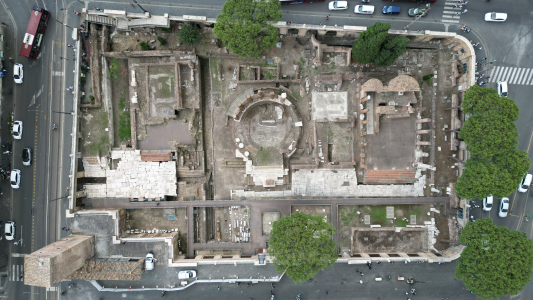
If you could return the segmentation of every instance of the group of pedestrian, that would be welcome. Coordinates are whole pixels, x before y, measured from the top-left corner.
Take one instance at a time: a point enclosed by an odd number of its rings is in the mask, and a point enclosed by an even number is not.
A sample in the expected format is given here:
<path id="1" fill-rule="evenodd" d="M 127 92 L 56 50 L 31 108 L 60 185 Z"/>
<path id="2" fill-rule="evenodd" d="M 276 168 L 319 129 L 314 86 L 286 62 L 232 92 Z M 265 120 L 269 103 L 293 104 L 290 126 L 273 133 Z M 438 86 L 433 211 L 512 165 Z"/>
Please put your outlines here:
<path id="1" fill-rule="evenodd" d="M 66 227 L 62 227 L 62 232 L 63 230 L 68 232 L 69 230 L 70 232 L 70 228 Z"/>
<path id="2" fill-rule="evenodd" d="M 471 29 L 466 26 L 466 24 L 464 24 L 461 29 L 462 29 L 463 32 L 470 33 Z"/>
<path id="3" fill-rule="evenodd" d="M 66 88 L 66 91 L 70 91 L 74 89 L 74 87 L 72 86 L 68 86 L 70 87 Z"/>
<path id="4" fill-rule="evenodd" d="M 67 47 L 74 49 L 76 49 L 74 45 L 67 44 Z"/>

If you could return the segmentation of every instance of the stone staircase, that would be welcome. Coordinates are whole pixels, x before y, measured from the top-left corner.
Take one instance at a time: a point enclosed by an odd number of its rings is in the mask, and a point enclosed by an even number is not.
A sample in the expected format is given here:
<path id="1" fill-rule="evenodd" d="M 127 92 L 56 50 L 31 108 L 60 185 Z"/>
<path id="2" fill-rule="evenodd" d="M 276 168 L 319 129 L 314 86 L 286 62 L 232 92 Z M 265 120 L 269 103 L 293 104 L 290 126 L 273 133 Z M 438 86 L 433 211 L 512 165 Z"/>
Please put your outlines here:
<path id="1" fill-rule="evenodd" d="M 364 184 L 400 184 L 413 183 L 415 180 L 415 170 L 367 170 L 364 179 Z"/>
<path id="2" fill-rule="evenodd" d="M 104 16 L 97 15 L 93 14 L 88 14 L 86 17 L 86 21 L 89 22 L 112 26 L 116 27 L 118 23 L 119 22 L 115 19 Z"/>

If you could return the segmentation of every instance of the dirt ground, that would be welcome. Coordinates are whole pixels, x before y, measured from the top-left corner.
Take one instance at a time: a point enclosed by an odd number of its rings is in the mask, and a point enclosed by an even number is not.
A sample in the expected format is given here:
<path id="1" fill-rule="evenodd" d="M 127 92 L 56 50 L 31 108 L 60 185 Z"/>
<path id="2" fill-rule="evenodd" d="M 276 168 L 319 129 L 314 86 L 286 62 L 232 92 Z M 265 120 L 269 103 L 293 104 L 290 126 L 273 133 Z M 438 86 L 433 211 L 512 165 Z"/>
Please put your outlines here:
<path id="1" fill-rule="evenodd" d="M 396 233 L 395 229 L 387 230 L 354 230 L 352 253 L 371 253 L 375 254 L 380 253 L 396 253 L 400 252 L 413 254 L 426 250 L 427 232 L 427 228 L 408 228 Z"/>
<path id="2" fill-rule="evenodd" d="M 82 156 L 97 156 L 95 155 L 105 156 L 111 151 L 111 145 L 108 131 L 104 130 L 108 127 L 109 113 L 102 107 L 99 108 L 89 108 L 81 113 L 80 128 L 82 139 L 82 145 L 81 150 Z"/>
<path id="3" fill-rule="evenodd" d="M 280 218 L 280 213 L 278 212 L 264 212 L 266 213 L 262 213 L 262 235 L 270 235 L 273 225 L 274 222 L 279 220 Z"/>
<path id="4" fill-rule="evenodd" d="M 332 223 L 331 214 L 331 206 L 329 205 L 294 205 L 292 206 L 291 207 L 291 214 L 296 212 L 297 211 L 298 211 L 309 214 L 315 216 L 321 216 L 326 218 L 328 222 Z"/>
<path id="5" fill-rule="evenodd" d="M 154 228 L 160 230 L 167 230 L 178 229 L 179 237 L 180 251 L 185 255 L 187 251 L 187 208 L 157 208 L 155 209 L 128 209 L 130 218 L 129 219 L 126 228 L 130 230 L 134 229 L 145 230 L 153 230 Z"/>
<path id="6" fill-rule="evenodd" d="M 212 207 L 200 208 L 201 215 L 195 219 L 195 232 L 199 232 L 200 238 L 198 242 L 201 243 L 250 243 L 250 208 L 247 206 L 232 206 L 230 207 Z M 202 236 L 205 231 L 205 238 Z M 202 214 L 205 210 L 205 216 Z"/>
<path id="7" fill-rule="evenodd" d="M 339 206 L 338 211 L 338 230 L 339 236 L 344 236 L 349 237 L 353 227 L 366 227 L 370 228 L 370 225 L 380 225 L 383 227 L 405 227 L 406 225 L 410 225 L 411 215 L 416 215 L 416 225 L 424 225 L 424 221 L 430 221 L 433 215 L 440 215 L 430 212 L 430 208 L 435 206 L 427 204 L 428 205 L 391 205 L 369 206 Z M 339 247 L 350 247 L 350 239 L 339 239 Z M 387 207 L 394 207 L 394 219 L 387 218 Z M 365 224 L 364 219 L 365 214 L 370 216 L 370 224 Z M 437 211 L 443 207 L 436 207 Z M 428 216 L 428 211 L 431 214 Z"/>

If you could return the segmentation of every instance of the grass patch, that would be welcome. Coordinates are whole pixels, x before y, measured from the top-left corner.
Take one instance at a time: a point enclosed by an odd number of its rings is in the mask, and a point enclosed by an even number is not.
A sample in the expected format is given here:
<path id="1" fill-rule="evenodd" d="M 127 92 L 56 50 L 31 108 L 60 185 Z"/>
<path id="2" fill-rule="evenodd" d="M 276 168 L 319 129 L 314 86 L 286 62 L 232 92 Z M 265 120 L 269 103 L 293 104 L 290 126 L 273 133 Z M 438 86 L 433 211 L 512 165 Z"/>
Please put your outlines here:
<path id="1" fill-rule="evenodd" d="M 119 103 L 119 108 L 122 112 L 126 107 L 125 100 L 125 97 L 121 97 Z"/>
<path id="2" fill-rule="evenodd" d="M 112 81 L 116 81 L 119 77 L 119 61 L 116 57 L 111 60 L 111 64 L 109 68 L 109 72 L 110 80 Z"/>
<path id="3" fill-rule="evenodd" d="M 91 155 L 103 154 L 107 152 L 107 149 L 109 144 L 109 140 L 106 134 L 105 136 L 100 137 L 97 141 L 93 142 L 89 145 L 88 146 L 88 150 Z"/>
<path id="4" fill-rule="evenodd" d="M 273 77 L 274 79 L 274 75 L 270 73 L 270 72 L 269 70 L 265 70 L 264 73 L 265 77 L 267 77 L 270 81 Z"/>
<path id="5" fill-rule="evenodd" d="M 130 114 L 129 112 L 128 112 L 124 112 L 120 115 L 119 120 L 119 138 L 121 142 L 127 140 L 131 138 Z"/>
<path id="6" fill-rule="evenodd" d="M 371 217 L 371 224 L 375 224 L 378 223 L 383 225 L 384 224 L 387 222 L 386 213 L 386 206 L 382 205 L 380 206 L 378 206 L 371 209 L 369 213 Z"/>

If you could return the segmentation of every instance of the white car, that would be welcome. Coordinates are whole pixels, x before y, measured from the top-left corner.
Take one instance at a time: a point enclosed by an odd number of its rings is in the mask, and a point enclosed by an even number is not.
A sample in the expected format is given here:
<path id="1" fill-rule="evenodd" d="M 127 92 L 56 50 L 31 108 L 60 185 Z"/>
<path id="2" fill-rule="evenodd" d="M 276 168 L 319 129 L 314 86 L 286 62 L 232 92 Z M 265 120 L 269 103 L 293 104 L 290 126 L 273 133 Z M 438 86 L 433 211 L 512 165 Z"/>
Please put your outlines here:
<path id="1" fill-rule="evenodd" d="M 499 213 L 498 212 L 499 217 L 503 217 L 502 218 L 507 216 L 509 208 L 509 199 L 506 197 L 505 197 L 500 200 L 500 204 Z"/>
<path id="2" fill-rule="evenodd" d="M 31 148 L 24 148 L 22 152 L 22 161 L 24 166 L 29 166 L 31 165 L 32 157 L 32 152 Z"/>
<path id="3" fill-rule="evenodd" d="M 329 3 L 329 10 L 346 10 L 348 7 L 348 2 L 346 1 L 333 1 Z"/>
<path id="4" fill-rule="evenodd" d="M 483 199 L 483 210 L 486 211 L 490 211 L 492 207 L 493 203 L 493 197 L 492 195 Z"/>
<path id="5" fill-rule="evenodd" d="M 486 13 L 484 19 L 488 22 L 502 22 L 506 21 L 507 17 L 507 15 L 506 13 L 502 13 L 490 12 L 491 13 Z"/>
<path id="6" fill-rule="evenodd" d="M 14 79 L 15 83 L 20 84 L 24 83 L 23 82 L 23 65 L 18 63 L 14 65 Z"/>
<path id="7" fill-rule="evenodd" d="M 154 269 L 155 263 L 157 260 L 156 258 L 155 260 L 153 253 L 152 254 L 151 252 L 146 255 L 145 264 L 145 269 L 148 270 L 152 270 Z"/>
<path id="8" fill-rule="evenodd" d="M 195 278 L 196 276 L 196 271 L 192 270 L 187 270 L 185 271 L 180 271 L 178 274 L 178 279 L 188 279 Z"/>
<path id="9" fill-rule="evenodd" d="M 354 13 L 359 14 L 373 14 L 374 12 L 374 6 L 370 5 L 356 5 L 354 9 Z"/>
<path id="10" fill-rule="evenodd" d="M 524 193 L 527 192 L 531 184 L 533 179 L 533 175 L 528 173 L 528 174 L 525 175 L 518 188 L 518 192 Z"/>
<path id="11" fill-rule="evenodd" d="M 10 177 L 10 181 L 12 188 L 17 189 L 21 188 L 20 187 L 21 175 L 21 171 L 18 169 L 13 169 L 11 172 Z"/>
<path id="12" fill-rule="evenodd" d="M 5 225 L 5 234 L 6 240 L 14 240 L 15 236 L 15 229 L 16 225 L 15 222 L 11 221 L 7 221 Z"/>
<path id="13" fill-rule="evenodd" d="M 22 137 L 23 127 L 23 123 L 24 122 L 16 120 L 18 121 L 14 121 L 13 128 L 12 132 L 13 134 L 14 139 L 20 140 Z"/>

